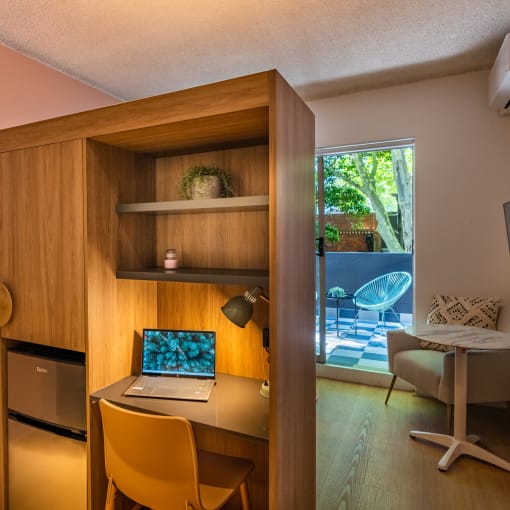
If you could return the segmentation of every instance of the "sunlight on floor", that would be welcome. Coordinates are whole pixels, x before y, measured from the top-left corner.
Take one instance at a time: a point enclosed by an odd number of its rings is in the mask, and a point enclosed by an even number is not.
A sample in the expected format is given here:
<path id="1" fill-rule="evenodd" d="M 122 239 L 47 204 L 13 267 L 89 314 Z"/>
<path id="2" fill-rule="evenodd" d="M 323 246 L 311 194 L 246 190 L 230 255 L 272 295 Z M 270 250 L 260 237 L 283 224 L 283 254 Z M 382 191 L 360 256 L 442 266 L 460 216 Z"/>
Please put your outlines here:
<path id="1" fill-rule="evenodd" d="M 373 371 L 388 372 L 386 333 L 389 330 L 402 328 L 412 323 L 412 314 L 399 314 L 400 322 L 379 321 L 376 313 L 360 311 L 360 316 L 356 324 L 352 318 L 341 317 L 337 326 L 336 318 L 326 318 L 326 364 Z M 319 349 L 319 335 L 316 331 L 316 353 Z"/>

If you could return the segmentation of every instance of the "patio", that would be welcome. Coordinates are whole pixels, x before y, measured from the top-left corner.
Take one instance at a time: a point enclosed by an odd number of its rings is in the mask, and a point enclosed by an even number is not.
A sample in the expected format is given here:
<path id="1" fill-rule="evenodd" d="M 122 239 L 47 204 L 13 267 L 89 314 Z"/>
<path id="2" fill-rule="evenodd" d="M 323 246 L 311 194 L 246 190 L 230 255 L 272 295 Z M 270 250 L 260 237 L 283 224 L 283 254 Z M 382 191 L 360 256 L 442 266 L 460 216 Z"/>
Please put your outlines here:
<path id="1" fill-rule="evenodd" d="M 338 335 L 336 320 L 336 309 L 328 307 L 326 317 L 326 364 L 370 371 L 388 372 L 386 334 L 388 330 L 401 328 L 412 323 L 412 314 L 401 313 L 395 314 L 387 313 L 384 322 L 380 321 L 377 312 L 360 311 L 359 318 L 355 328 L 352 310 L 348 309 L 341 309 L 339 314 Z M 317 325 L 316 338 L 316 353 L 319 349 L 319 334 Z"/>
<path id="2" fill-rule="evenodd" d="M 326 301 L 326 364 L 369 371 L 388 372 L 386 331 L 390 329 L 398 329 L 411 324 L 413 317 L 412 285 L 393 307 L 395 313 L 386 312 L 384 322 L 380 320 L 378 313 L 360 309 L 356 328 L 354 328 L 354 305 L 351 299 L 343 299 L 339 302 L 329 297 Z M 381 275 L 395 271 L 405 271 L 413 274 L 413 259 L 411 253 L 363 252 L 325 252 L 326 274 L 325 290 L 335 287 L 341 287 L 347 293 L 353 293 L 364 284 Z M 319 349 L 318 318 L 316 319 L 316 353 Z M 338 336 L 337 334 L 336 309 L 339 304 Z"/>

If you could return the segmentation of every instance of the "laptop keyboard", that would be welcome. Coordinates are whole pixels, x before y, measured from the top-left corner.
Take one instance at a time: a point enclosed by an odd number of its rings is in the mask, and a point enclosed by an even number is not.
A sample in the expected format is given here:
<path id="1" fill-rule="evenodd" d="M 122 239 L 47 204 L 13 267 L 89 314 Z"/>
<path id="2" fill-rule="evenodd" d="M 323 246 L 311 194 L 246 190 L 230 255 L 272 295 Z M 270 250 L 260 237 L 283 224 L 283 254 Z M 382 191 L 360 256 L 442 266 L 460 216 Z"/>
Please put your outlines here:
<path id="1" fill-rule="evenodd" d="M 140 394 L 153 397 L 192 400 L 208 400 L 211 391 L 215 383 L 213 379 L 180 378 L 170 377 L 161 377 L 141 376 L 136 385 L 131 388 L 131 395 L 136 394 L 136 390 L 140 389 Z"/>

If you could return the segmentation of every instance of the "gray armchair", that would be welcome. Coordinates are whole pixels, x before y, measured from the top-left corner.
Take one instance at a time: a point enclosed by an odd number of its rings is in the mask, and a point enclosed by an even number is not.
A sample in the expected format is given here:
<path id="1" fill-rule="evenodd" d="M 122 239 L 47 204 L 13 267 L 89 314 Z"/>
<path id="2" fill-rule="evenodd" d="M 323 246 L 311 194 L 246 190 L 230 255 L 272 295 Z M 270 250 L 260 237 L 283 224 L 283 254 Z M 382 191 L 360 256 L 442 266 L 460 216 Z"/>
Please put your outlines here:
<path id="1" fill-rule="evenodd" d="M 454 400 L 454 352 L 441 352 L 433 350 L 422 349 L 417 338 L 407 334 L 402 330 L 395 330 L 387 332 L 387 340 L 389 368 L 393 376 L 384 404 L 387 404 L 397 378 L 401 378 L 415 387 L 418 394 L 434 398 L 446 404 L 448 421 L 450 424 L 452 407 Z M 510 402 L 510 351 L 493 351 L 471 350 L 468 356 L 468 386 L 467 403 L 487 403 Z"/>

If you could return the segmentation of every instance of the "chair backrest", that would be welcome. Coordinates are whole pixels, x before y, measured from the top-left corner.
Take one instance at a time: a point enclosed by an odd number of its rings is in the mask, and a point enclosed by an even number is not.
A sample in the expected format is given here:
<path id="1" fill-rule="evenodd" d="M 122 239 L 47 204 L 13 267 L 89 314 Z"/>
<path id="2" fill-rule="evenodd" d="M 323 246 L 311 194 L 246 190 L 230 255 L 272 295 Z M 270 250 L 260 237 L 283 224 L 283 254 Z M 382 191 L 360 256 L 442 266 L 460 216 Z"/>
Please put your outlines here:
<path id="1" fill-rule="evenodd" d="M 411 284 L 412 280 L 412 276 L 407 272 L 392 272 L 380 276 L 368 282 L 359 288 L 354 294 L 358 305 L 380 305 L 381 310 L 390 308 L 405 292 Z"/>
<path id="2" fill-rule="evenodd" d="M 179 510 L 191 507 L 195 509 L 202 508 L 199 489 L 197 454 L 193 431 L 190 423 L 183 417 L 153 415 L 135 412 L 120 407 L 101 399 L 100 404 L 103 426 L 106 475 L 112 479 L 119 490 L 134 501 L 153 509 L 174 508 Z"/>

